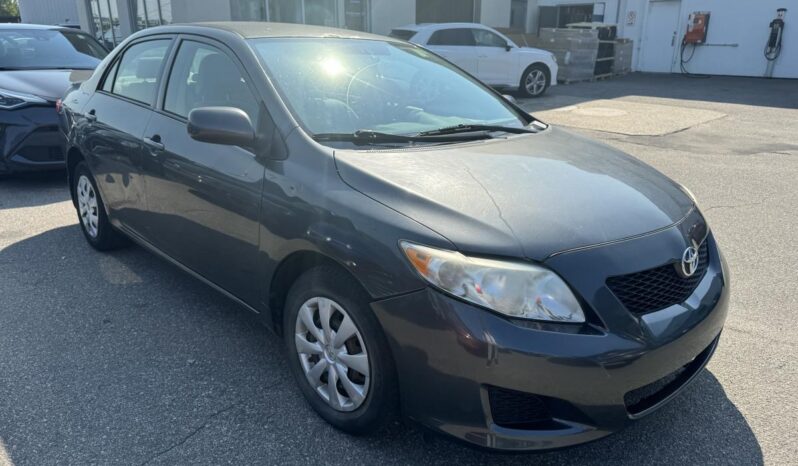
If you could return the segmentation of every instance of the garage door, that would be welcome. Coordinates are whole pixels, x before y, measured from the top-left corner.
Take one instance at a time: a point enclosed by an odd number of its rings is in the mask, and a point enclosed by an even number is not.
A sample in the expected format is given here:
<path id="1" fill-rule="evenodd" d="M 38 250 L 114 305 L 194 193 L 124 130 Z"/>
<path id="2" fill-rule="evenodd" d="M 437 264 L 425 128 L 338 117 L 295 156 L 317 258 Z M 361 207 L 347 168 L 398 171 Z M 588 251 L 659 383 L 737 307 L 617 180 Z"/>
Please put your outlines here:
<path id="1" fill-rule="evenodd" d="M 474 0 L 416 0 L 416 23 L 464 22 L 474 22 Z"/>

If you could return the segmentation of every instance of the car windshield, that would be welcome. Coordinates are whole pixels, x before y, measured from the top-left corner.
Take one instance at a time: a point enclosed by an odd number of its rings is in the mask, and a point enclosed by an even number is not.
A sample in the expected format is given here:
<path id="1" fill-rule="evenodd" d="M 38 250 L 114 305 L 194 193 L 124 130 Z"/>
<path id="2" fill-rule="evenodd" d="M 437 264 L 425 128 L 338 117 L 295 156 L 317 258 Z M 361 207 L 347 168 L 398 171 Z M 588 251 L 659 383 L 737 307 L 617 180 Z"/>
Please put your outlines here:
<path id="1" fill-rule="evenodd" d="M 503 99 L 455 67 L 422 48 L 406 44 L 375 40 L 332 38 L 264 38 L 251 41 L 271 79 L 297 119 L 311 135 L 348 134 L 366 131 L 407 135 L 461 125 L 487 125 L 523 128 L 528 122 Z"/>
<path id="2" fill-rule="evenodd" d="M 94 69 L 107 54 L 106 50 L 89 35 L 78 32 L 40 29 L 16 29 L 12 30 L 0 30 L 0 70 L 55 69 Z"/>

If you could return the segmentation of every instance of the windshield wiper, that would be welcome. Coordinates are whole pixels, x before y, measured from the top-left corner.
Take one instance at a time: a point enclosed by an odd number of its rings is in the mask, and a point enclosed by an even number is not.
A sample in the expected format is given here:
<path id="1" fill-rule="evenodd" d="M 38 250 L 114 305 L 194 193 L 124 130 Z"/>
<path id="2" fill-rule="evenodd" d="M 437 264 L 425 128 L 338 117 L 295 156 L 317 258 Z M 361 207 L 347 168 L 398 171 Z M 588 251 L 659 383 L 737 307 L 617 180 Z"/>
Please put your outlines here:
<path id="1" fill-rule="evenodd" d="M 337 141 L 352 142 L 358 144 L 402 143 L 426 142 L 424 143 L 447 142 L 484 139 L 488 136 L 484 132 L 467 135 L 459 134 L 455 135 L 441 134 L 425 134 L 421 133 L 410 135 L 388 133 L 371 130 L 358 130 L 352 133 L 320 133 L 313 136 L 316 141 Z"/>
<path id="2" fill-rule="evenodd" d="M 529 133 L 536 133 L 537 131 L 527 127 L 513 127 L 497 125 L 471 124 L 458 124 L 458 125 L 431 130 L 418 133 L 415 136 L 427 137 L 428 136 L 447 135 L 476 132 L 503 132 L 516 134 Z"/>

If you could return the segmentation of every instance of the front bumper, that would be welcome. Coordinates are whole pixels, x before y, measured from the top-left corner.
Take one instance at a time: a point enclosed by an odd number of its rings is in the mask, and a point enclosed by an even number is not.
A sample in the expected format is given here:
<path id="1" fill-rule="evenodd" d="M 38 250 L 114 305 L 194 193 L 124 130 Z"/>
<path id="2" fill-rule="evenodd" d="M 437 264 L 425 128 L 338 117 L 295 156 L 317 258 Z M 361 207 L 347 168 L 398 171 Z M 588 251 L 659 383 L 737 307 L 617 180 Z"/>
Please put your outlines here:
<path id="1" fill-rule="evenodd" d="M 30 106 L 12 110 L 0 110 L 0 173 L 52 170 L 63 169 L 65 162 L 65 155 L 66 139 L 59 125 L 59 117 L 54 106 L 45 106 Z"/>
<path id="2" fill-rule="evenodd" d="M 714 351 L 726 317 L 728 296 L 728 283 L 723 260 L 710 234 L 710 261 L 706 274 L 691 297 L 684 303 L 638 317 L 626 319 L 604 318 L 614 312 L 601 313 L 600 323 L 579 326 L 543 324 L 512 320 L 429 289 L 374 303 L 373 308 L 387 334 L 397 367 L 403 413 L 433 429 L 482 447 L 509 450 L 533 450 L 559 448 L 598 439 L 620 429 L 664 404 L 701 371 Z M 548 418 L 524 424 L 509 424 L 494 419 L 495 401 L 490 400 L 499 389 L 499 395 L 526 397 L 543 407 Z M 569 282 L 568 258 L 563 258 L 555 269 Z M 626 249 L 645 245 L 658 239 L 647 237 L 625 244 Z M 594 303 L 606 298 L 598 289 L 590 295 Z M 529 414 L 531 408 L 519 404 L 516 411 Z"/>

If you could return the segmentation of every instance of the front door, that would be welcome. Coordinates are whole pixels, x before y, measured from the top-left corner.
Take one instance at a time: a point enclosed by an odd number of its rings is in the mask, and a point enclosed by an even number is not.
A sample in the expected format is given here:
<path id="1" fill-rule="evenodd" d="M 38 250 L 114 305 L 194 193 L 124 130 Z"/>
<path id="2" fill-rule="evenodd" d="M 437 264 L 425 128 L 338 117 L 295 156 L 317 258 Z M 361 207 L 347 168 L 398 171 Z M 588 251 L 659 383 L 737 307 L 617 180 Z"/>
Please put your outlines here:
<path id="1" fill-rule="evenodd" d="M 648 2 L 649 8 L 645 23 L 644 34 L 639 63 L 638 67 L 640 71 L 653 72 L 672 72 L 674 68 L 674 62 L 682 40 L 678 35 L 679 26 L 680 1 L 676 0 L 666 0 Z"/>
<path id="2" fill-rule="evenodd" d="M 146 200 L 144 180 L 141 174 L 142 163 L 146 157 L 141 138 L 151 116 L 161 70 L 172 39 L 158 39 L 135 43 L 128 48 L 111 68 L 105 79 L 85 107 L 84 113 L 89 123 L 84 142 L 87 147 L 87 153 L 92 155 L 89 160 L 104 201 L 113 222 L 122 224 L 142 235 L 146 227 Z"/>
<path id="3" fill-rule="evenodd" d="M 510 69 L 515 70 L 515 61 L 518 57 L 510 51 L 507 50 L 508 42 L 498 35 L 491 31 L 483 29 L 472 29 L 476 45 L 477 57 L 477 76 L 484 82 L 491 85 L 509 85 L 510 73 Z"/>
<path id="4" fill-rule="evenodd" d="M 456 65 L 473 75 L 478 76 L 478 70 L 477 53 L 475 45 L 474 37 L 470 29 L 466 28 L 450 28 L 434 31 L 427 42 L 427 47 L 434 52 L 442 56 Z"/>
<path id="5" fill-rule="evenodd" d="M 181 41 L 171 69 L 161 111 L 155 112 L 144 134 L 149 154 L 144 166 L 151 231 L 148 239 L 158 248 L 188 268 L 252 305 L 257 304 L 259 297 L 253 293 L 259 242 L 259 218 L 261 193 L 265 167 L 253 153 L 240 147 L 199 142 L 189 137 L 186 120 L 190 111 L 199 107 L 220 106 L 241 108 L 248 114 L 256 128 L 261 115 L 259 104 L 238 62 L 221 47 L 201 39 Z"/>

